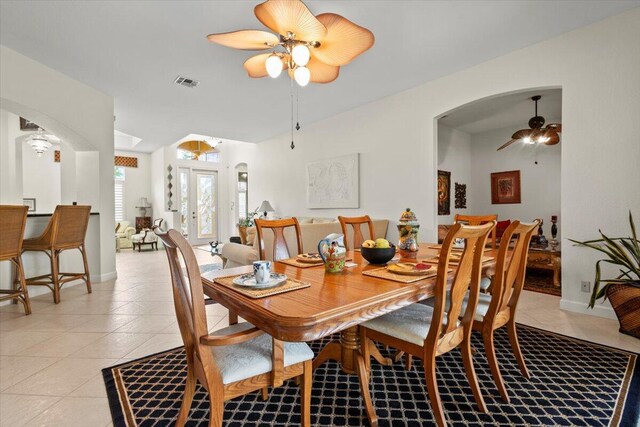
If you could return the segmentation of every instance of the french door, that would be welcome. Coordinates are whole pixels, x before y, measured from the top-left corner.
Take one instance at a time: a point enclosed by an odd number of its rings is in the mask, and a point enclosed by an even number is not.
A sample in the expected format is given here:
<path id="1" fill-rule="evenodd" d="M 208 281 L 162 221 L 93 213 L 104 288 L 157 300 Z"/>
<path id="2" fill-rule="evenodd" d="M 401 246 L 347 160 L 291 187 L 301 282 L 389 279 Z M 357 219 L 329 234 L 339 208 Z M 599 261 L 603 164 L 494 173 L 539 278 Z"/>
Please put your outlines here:
<path id="1" fill-rule="evenodd" d="M 201 170 L 185 168 L 179 169 L 181 231 L 192 245 L 202 245 L 218 239 L 218 176 L 216 171 Z"/>

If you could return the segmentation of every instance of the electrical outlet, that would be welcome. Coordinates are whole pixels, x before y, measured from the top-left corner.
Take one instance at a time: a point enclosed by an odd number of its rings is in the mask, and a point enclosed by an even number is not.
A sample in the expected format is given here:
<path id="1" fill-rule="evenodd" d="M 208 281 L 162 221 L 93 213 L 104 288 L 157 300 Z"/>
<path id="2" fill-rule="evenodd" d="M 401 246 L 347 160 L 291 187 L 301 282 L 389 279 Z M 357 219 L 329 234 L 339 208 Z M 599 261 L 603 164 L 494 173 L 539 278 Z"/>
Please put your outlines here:
<path id="1" fill-rule="evenodd" d="M 582 281 L 581 284 L 581 290 L 586 293 L 590 292 L 590 281 Z"/>

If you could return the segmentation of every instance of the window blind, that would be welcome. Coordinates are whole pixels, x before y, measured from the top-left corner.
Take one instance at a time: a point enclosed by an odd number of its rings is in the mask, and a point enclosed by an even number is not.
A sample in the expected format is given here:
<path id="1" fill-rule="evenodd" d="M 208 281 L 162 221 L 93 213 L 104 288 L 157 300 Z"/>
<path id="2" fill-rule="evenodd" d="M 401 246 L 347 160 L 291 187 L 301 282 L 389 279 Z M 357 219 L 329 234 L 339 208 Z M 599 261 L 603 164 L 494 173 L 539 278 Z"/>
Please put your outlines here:
<path id="1" fill-rule="evenodd" d="M 118 222 L 123 221 L 125 216 L 124 201 L 124 181 L 120 180 L 115 180 L 115 221 Z"/>

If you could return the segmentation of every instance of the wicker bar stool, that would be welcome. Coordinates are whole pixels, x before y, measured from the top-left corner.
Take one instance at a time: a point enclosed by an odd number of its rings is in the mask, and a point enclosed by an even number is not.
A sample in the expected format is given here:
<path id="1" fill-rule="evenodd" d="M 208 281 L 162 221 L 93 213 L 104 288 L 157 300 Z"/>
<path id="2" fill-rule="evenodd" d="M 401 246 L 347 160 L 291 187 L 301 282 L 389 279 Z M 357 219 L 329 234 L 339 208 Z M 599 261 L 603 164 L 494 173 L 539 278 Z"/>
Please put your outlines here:
<path id="1" fill-rule="evenodd" d="M 54 303 L 60 303 L 60 289 L 65 283 L 76 280 L 84 280 L 86 284 L 88 293 L 92 292 L 85 246 L 84 242 L 90 214 L 91 206 L 58 205 L 55 210 L 44 232 L 37 238 L 24 240 L 23 251 L 36 251 L 43 252 L 49 256 L 51 264 L 51 273 L 26 279 L 27 285 L 46 286 L 53 291 Z M 82 255 L 84 266 L 84 273 L 63 273 L 59 271 L 59 254 L 68 249 L 78 249 Z"/>
<path id="2" fill-rule="evenodd" d="M 0 205 L 0 243 L 0 261 L 10 261 L 14 268 L 13 289 L 0 289 L 0 302 L 11 299 L 15 302 L 20 301 L 23 305 L 27 315 L 31 314 L 31 306 L 28 294 L 21 257 L 28 206 L 18 206 Z"/>

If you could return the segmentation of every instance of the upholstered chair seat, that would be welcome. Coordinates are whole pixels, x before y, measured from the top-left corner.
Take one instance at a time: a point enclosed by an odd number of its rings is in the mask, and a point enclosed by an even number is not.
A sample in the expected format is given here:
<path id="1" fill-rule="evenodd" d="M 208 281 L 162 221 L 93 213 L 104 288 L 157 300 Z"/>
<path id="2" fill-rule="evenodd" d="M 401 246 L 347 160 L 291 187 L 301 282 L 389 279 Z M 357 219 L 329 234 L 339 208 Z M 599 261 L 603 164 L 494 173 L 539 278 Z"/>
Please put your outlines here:
<path id="1" fill-rule="evenodd" d="M 238 344 L 210 348 L 222 378 L 223 384 L 228 384 L 273 371 L 272 360 L 272 337 L 267 334 L 263 334 L 248 341 Z M 284 368 L 292 365 L 313 359 L 314 353 L 307 344 L 284 342 Z M 255 326 L 247 322 L 242 322 L 210 333 L 214 336 L 225 336 L 250 329 Z"/>

